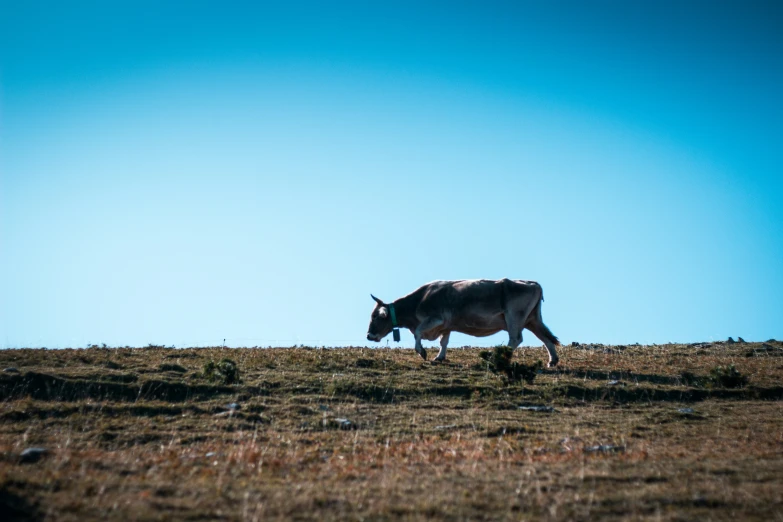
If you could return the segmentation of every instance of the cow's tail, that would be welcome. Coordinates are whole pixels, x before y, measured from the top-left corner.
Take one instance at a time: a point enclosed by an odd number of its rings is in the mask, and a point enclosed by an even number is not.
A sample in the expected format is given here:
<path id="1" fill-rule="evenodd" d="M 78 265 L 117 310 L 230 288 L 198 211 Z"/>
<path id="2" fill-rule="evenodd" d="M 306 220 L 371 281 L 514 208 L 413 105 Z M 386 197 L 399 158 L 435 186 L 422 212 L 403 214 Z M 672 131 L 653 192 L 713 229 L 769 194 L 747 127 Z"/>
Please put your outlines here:
<path id="1" fill-rule="evenodd" d="M 544 301 L 543 294 L 542 288 L 539 302 L 537 303 L 533 312 L 534 316 L 534 328 L 538 331 L 534 331 L 537 335 L 542 336 L 554 344 L 560 346 L 561 344 L 559 340 L 543 322 L 541 308 L 541 303 Z"/>
<path id="2" fill-rule="evenodd" d="M 541 333 L 550 341 L 557 346 L 562 346 L 559 340 L 543 322 L 539 322 L 539 328 Z"/>

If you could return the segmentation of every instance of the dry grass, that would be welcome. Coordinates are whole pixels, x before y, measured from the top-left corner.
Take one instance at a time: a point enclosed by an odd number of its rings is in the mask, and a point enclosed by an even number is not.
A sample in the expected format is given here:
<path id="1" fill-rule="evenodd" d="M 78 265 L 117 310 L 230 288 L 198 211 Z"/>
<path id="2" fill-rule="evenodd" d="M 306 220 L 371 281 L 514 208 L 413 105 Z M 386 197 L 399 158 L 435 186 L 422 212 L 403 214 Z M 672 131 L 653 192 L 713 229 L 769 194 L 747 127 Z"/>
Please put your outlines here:
<path id="1" fill-rule="evenodd" d="M 322 349 L 169 349 L 1 350 L 0 368 L 15 367 L 19 372 L 0 372 L 0 517 L 4 519 L 110 520 L 217 519 L 461 520 L 536 519 L 734 519 L 783 520 L 783 344 L 757 343 L 612 347 L 606 346 L 566 347 L 561 350 L 561 368 L 541 371 L 530 385 L 489 372 L 477 349 L 450 350 L 447 364 L 424 364 L 412 350 Z M 206 378 L 205 363 L 236 360 L 242 383 L 229 385 Z M 708 379 L 713 368 L 730 364 L 750 379 L 744 388 L 724 388 Z M 36 463 L 19 463 L 21 450 L 35 446 L 45 447 L 49 453 Z M 515 360 L 530 366 L 545 355 L 542 349 L 516 351 Z M 552 413 L 519 410 L 524 403 L 555 406 Z"/>

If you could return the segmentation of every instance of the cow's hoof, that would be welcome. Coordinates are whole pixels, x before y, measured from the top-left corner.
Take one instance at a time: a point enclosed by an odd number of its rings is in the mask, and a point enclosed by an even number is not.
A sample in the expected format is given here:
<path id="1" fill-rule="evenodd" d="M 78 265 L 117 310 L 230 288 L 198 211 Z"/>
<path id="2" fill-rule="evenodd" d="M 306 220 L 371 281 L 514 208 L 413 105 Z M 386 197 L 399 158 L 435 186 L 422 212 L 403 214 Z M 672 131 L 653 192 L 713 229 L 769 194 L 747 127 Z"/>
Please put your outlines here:
<path id="1" fill-rule="evenodd" d="M 446 359 L 436 358 L 431 361 L 432 366 L 433 365 L 435 365 L 443 363 L 445 360 Z"/>
<path id="2" fill-rule="evenodd" d="M 419 354 L 422 358 L 422 359 L 426 361 L 427 360 L 426 351 L 423 347 L 419 353 Z"/>
<path id="3" fill-rule="evenodd" d="M 547 366 L 549 368 L 553 368 L 557 366 L 559 362 L 559 359 L 555 359 L 557 360 L 550 360 Z"/>

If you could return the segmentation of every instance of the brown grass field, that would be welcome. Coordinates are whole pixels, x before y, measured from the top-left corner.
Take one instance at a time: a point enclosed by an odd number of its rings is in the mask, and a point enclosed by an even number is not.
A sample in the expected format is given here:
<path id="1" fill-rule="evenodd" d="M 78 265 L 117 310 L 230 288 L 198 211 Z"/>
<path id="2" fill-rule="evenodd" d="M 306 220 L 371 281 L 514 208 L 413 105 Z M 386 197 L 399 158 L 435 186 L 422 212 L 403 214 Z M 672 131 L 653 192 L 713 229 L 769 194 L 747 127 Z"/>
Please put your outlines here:
<path id="1" fill-rule="evenodd" d="M 771 341 L 764 343 L 709 343 L 648 346 L 570 346 L 561 348 L 561 367 L 541 370 L 530 384 L 492 372 L 477 348 L 451 349 L 444 365 L 425 364 L 412 350 L 343 348 L 203 349 L 144 348 L 28 349 L 0 350 L 0 520 L 452 520 L 639 520 L 783 520 L 783 343 Z M 231 384 L 221 374 L 205 375 L 205 365 L 228 358 L 236 362 L 241 382 Z M 739 386 L 709 378 L 714 367 L 732 365 L 749 381 Z M 514 361 L 531 365 L 546 356 L 543 348 L 516 350 Z M 44 447 L 44 455 L 21 456 L 25 448 Z M 555 411 L 524 410 L 522 405 L 550 405 Z"/>

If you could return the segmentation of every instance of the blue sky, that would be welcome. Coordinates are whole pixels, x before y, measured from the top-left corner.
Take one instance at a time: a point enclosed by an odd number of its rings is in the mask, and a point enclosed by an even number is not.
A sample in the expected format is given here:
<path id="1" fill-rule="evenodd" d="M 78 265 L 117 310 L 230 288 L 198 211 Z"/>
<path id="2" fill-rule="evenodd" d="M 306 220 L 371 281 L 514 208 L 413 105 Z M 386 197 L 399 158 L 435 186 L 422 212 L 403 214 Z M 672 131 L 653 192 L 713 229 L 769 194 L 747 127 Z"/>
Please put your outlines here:
<path id="1" fill-rule="evenodd" d="M 545 289 L 544 320 L 561 339 L 611 343 L 697 341 L 740 336 L 753 341 L 783 336 L 783 206 L 783 8 L 779 2 L 281 2 L 95 2 L 0 3 L 0 346 L 171 345 L 292 345 L 364 345 L 373 294 L 390 301 L 433 279 L 509 277 L 539 281 Z M 452 344 L 495 344 L 506 339 L 499 335 L 484 339 L 452 336 Z M 527 331 L 524 344 L 541 344 Z M 413 345 L 406 331 L 401 345 Z"/>

